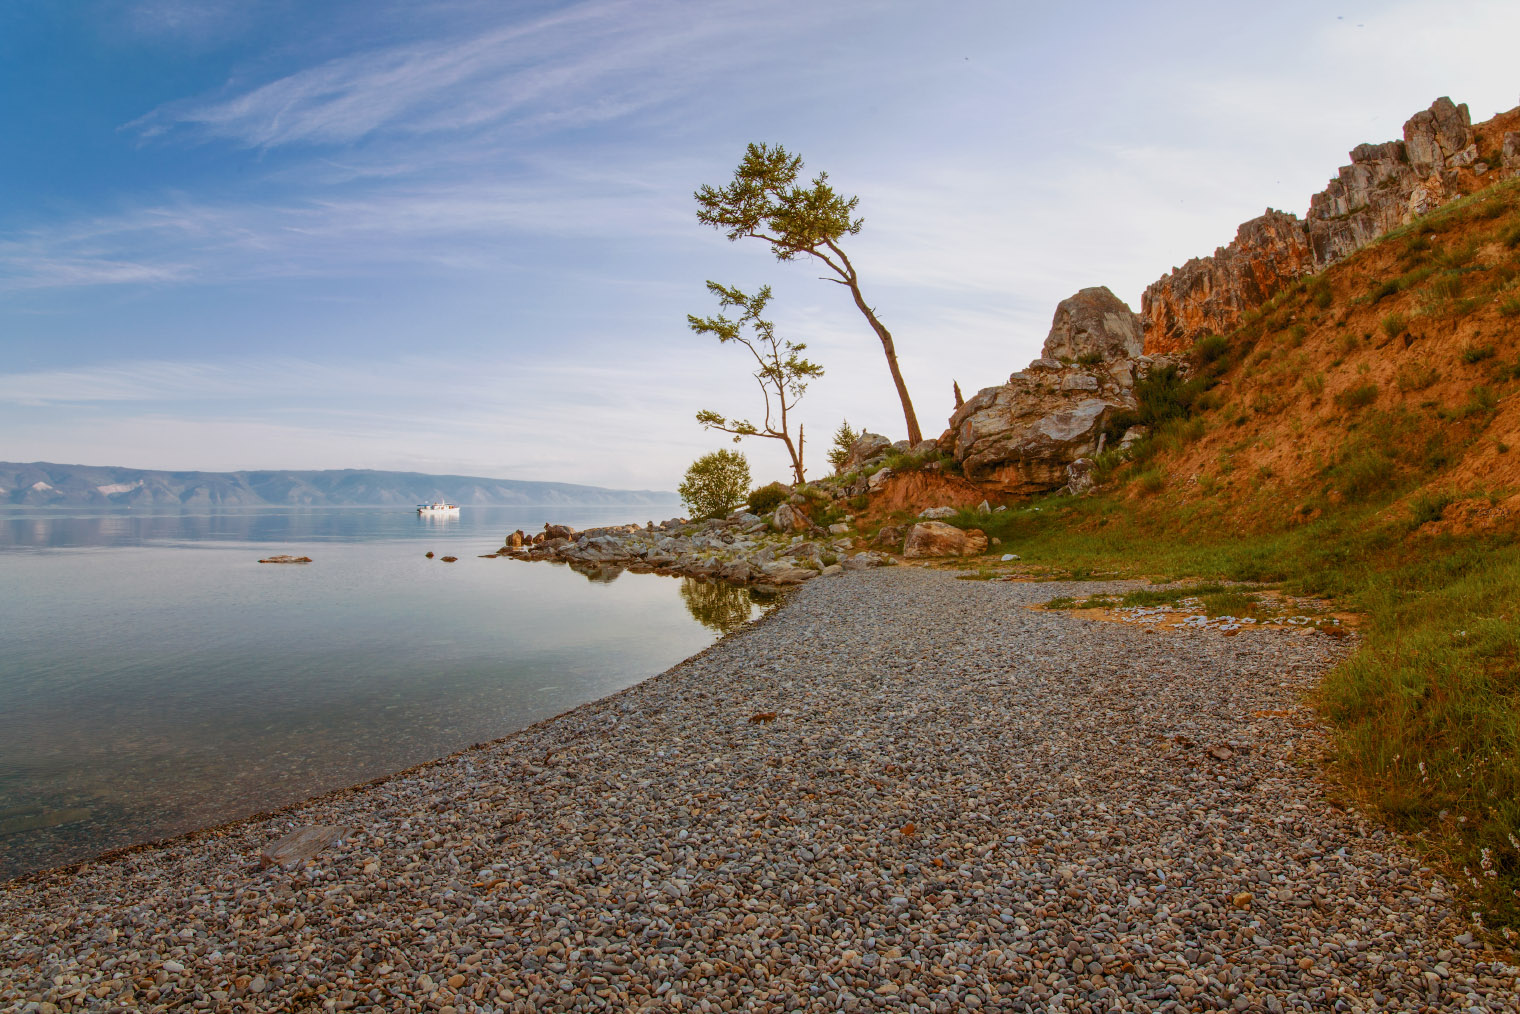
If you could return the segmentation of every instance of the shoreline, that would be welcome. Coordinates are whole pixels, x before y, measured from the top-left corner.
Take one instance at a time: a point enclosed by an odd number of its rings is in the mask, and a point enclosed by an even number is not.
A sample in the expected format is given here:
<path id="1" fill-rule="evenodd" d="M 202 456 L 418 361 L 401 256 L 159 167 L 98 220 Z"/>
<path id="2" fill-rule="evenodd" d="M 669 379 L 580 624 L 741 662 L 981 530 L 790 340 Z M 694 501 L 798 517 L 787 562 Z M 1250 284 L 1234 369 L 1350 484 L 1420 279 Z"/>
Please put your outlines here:
<path id="1" fill-rule="evenodd" d="M 973 582 L 906 566 L 810 582 L 789 602 L 655 677 L 486 744 L 270 813 L 9 882 L 0 891 L 0 932 L 14 943 L 0 962 L 0 1000 L 82 1009 L 206 1007 L 487 1011 L 624 1009 L 885 1010 L 1035 1009 L 1068 1002 L 1080 1009 L 1173 1010 L 1208 999 L 1319 1006 L 1372 994 L 1443 1009 L 1508 1010 L 1516 972 L 1473 940 L 1454 895 L 1390 835 L 1327 803 L 1313 759 L 1324 734 L 1301 699 L 1346 646 L 1333 638 L 1242 637 L 1201 630 L 1166 638 L 1023 607 L 1054 592 L 1113 589 L 1115 582 Z M 257 869 L 256 852 L 301 823 L 351 826 L 356 832 L 297 870 Z"/>
<path id="2" fill-rule="evenodd" d="M 701 657 L 717 648 L 725 639 L 766 622 L 785 602 L 784 598 L 776 607 L 768 609 L 734 630 L 720 633 L 712 643 L 666 669 L 648 676 L 633 685 L 581 703 L 561 712 L 545 717 L 495 738 L 471 744 L 442 755 L 352 784 L 326 790 L 286 804 L 166 836 L 109 849 L 88 858 L 56 866 L 27 871 L 0 881 L 0 893 L 12 886 L 44 881 L 81 872 L 93 865 L 115 860 L 148 850 L 169 848 L 179 844 L 212 837 L 250 823 L 274 820 L 305 807 L 330 802 L 445 763 L 476 751 L 485 750 L 544 725 L 572 715 L 579 710 L 616 697 Z"/>

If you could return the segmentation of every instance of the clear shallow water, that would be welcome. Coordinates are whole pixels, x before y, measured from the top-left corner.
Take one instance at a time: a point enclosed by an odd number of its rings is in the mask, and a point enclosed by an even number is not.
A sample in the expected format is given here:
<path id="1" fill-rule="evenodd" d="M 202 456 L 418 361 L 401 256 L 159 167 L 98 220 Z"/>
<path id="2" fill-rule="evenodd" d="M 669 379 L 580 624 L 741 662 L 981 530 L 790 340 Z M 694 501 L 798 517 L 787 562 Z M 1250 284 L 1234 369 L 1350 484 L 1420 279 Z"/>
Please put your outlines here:
<path id="1" fill-rule="evenodd" d="M 0 512 L 0 879 L 266 809 L 394 771 L 503 734 L 644 679 L 695 652 L 758 610 L 742 590 L 629 572 L 594 582 L 562 566 L 478 557 L 497 548 L 512 528 L 537 529 L 548 519 L 581 527 L 632 520 L 634 508 L 480 508 L 465 508 L 459 518 L 431 519 L 393 508 L 241 509 L 195 513 L 35 510 Z M 257 559 L 277 552 L 311 556 L 308 566 L 259 565 Z M 460 558 L 451 564 L 425 558 L 427 550 Z"/>

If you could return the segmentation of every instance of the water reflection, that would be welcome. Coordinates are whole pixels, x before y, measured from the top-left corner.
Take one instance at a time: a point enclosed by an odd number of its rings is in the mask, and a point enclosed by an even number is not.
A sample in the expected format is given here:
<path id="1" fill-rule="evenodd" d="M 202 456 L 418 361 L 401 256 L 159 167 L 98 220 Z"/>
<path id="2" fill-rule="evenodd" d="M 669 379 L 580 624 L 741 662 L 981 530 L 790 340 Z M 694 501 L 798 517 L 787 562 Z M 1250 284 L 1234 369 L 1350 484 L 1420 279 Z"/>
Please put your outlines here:
<path id="1" fill-rule="evenodd" d="M 763 595 L 751 588 L 688 577 L 682 579 L 680 593 L 682 600 L 692 617 L 710 629 L 727 634 L 777 604 L 774 597 Z"/>
<path id="2" fill-rule="evenodd" d="M 571 570 L 583 576 L 593 583 L 609 584 L 616 580 L 623 572 L 624 568 L 616 564 L 579 561 L 571 561 L 568 565 Z"/>
<path id="3" fill-rule="evenodd" d="M 219 508 L 200 511 L 100 509 L 0 509 L 0 551 L 93 548 L 214 542 L 342 542 L 428 538 L 483 538 L 493 549 L 513 527 L 531 530 L 549 520 L 580 526 L 628 521 L 630 507 L 491 506 L 467 507 L 458 514 L 419 515 L 414 508 L 398 507 L 283 507 Z"/>

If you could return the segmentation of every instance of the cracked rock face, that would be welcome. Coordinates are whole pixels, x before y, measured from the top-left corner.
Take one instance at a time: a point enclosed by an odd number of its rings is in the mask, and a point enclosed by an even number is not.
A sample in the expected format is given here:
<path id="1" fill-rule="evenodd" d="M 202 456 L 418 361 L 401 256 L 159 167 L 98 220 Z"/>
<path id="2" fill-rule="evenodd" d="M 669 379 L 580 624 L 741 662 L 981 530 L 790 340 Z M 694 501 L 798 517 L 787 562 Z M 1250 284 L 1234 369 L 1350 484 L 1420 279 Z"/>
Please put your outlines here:
<path id="1" fill-rule="evenodd" d="M 1224 334 L 1237 327 L 1244 313 L 1261 305 L 1297 278 L 1325 269 L 1396 228 L 1460 196 L 1462 181 L 1488 170 L 1478 162 L 1476 138 L 1467 107 L 1443 97 L 1405 122 L 1402 141 L 1358 145 L 1324 190 L 1312 197 L 1306 220 L 1273 209 L 1241 226 L 1234 241 L 1209 257 L 1192 259 L 1148 287 L 1142 300 L 1145 353 L 1155 355 L 1181 351 L 1205 334 Z"/>
<path id="2" fill-rule="evenodd" d="M 1104 360 L 1136 357 L 1142 352 L 1142 333 L 1141 318 L 1105 286 L 1085 288 L 1060 303 L 1056 310 L 1051 328 L 1042 350 L 1042 358 L 1072 360 L 1095 355 Z"/>
<path id="3" fill-rule="evenodd" d="M 1005 494 L 1028 495 L 1057 489 L 1068 483 L 1067 466 L 1075 460 L 1096 454 L 1104 425 L 1113 413 L 1136 406 L 1132 387 L 1150 368 L 1153 361 L 1140 355 L 1142 319 L 1105 287 L 1090 287 L 1059 303 L 1040 358 L 1010 377 L 1005 385 L 983 389 L 956 410 L 942 444 L 962 465 L 966 478 Z"/>
<path id="4" fill-rule="evenodd" d="M 1148 287 L 1141 300 L 1146 354 L 1172 353 L 1188 348 L 1200 335 L 1227 333 L 1238 324 L 1243 313 L 1260 305 L 1310 268 L 1312 261 L 1310 242 L 1303 222 L 1293 215 L 1270 209 L 1265 214 L 1241 225 L 1234 240 L 1209 257 L 1192 259 Z"/>
<path id="5" fill-rule="evenodd" d="M 968 479 L 990 485 L 1002 493 L 1025 495 L 1057 489 L 1067 483 L 1066 467 L 1074 460 L 1095 455 L 1103 425 L 1112 413 L 1136 406 L 1132 391 L 1137 361 L 1122 360 L 1090 368 L 1073 366 L 1042 358 L 1023 371 L 1013 374 L 1006 385 L 984 389 L 967 401 L 950 419 L 955 454 Z M 1146 369 L 1149 360 L 1138 361 Z"/>
<path id="6" fill-rule="evenodd" d="M 1307 225 L 1316 271 L 1340 260 L 1398 226 L 1428 212 L 1458 195 L 1458 170 L 1472 167 L 1477 161 L 1476 138 L 1467 108 L 1443 97 L 1405 122 L 1402 141 L 1359 145 L 1350 152 L 1351 164 L 1340 169 L 1337 178 L 1312 199 Z"/>

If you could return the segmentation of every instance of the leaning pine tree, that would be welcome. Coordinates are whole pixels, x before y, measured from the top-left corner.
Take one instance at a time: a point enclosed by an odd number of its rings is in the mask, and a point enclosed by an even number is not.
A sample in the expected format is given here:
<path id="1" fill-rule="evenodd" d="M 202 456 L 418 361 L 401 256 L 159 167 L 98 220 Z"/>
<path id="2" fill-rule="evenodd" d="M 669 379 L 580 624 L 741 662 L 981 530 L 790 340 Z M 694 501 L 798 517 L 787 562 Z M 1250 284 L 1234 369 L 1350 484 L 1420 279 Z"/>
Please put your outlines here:
<path id="1" fill-rule="evenodd" d="M 806 390 L 806 381 L 824 374 L 822 367 L 801 357 L 807 345 L 779 338 L 772 323 L 761 316 L 771 297 L 770 286 L 763 286 L 752 297 L 739 289 L 708 281 L 707 288 L 718 297 L 721 310 L 738 309 L 742 312 L 732 321 L 721 313 L 710 317 L 688 316 L 689 328 L 699 334 L 712 334 L 722 343 L 736 342 L 747 349 L 758 366 L 753 375 L 762 392 L 765 414 L 761 426 L 746 419 L 730 419 L 712 410 L 700 410 L 695 418 L 706 428 L 733 434 L 735 443 L 750 435 L 782 440 L 790 457 L 795 483 L 804 483 L 804 432 L 799 422 L 795 442 L 791 434 L 789 415 Z"/>
<path id="2" fill-rule="evenodd" d="M 802 157 L 791 155 L 782 147 L 750 143 L 729 185 L 720 188 L 704 185 L 696 193 L 699 222 L 725 231 L 730 242 L 746 236 L 767 242 L 778 260 L 793 260 L 802 255 L 811 256 L 827 267 L 835 276 L 827 279 L 847 287 L 881 343 L 905 416 L 909 441 L 916 446 L 923 438 L 898 364 L 893 338 L 861 293 L 857 271 L 839 244 L 844 236 L 859 234 L 864 220 L 851 217 L 860 198 L 840 196 L 828 185 L 826 173 L 820 173 L 808 188 L 797 185 L 803 168 Z"/>

